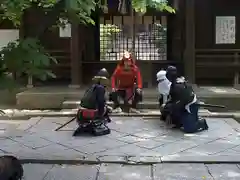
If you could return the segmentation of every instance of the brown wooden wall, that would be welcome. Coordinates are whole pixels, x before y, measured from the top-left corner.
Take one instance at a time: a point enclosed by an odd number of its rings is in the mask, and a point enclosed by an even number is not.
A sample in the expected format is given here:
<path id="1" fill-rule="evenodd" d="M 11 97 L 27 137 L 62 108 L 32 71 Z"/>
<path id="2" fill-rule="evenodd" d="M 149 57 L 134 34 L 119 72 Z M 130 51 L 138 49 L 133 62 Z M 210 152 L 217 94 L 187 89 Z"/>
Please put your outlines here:
<path id="1" fill-rule="evenodd" d="M 240 28 L 240 13 L 239 9 L 240 5 L 240 1 L 236 0 L 195 0 L 195 8 L 196 48 L 196 80 L 198 84 L 232 85 L 235 73 L 234 71 L 239 71 L 239 67 L 238 63 L 233 61 L 239 61 L 240 45 L 240 31 L 238 31 Z M 219 45 L 215 43 L 215 20 L 216 16 L 236 16 L 236 44 Z"/>
<path id="2" fill-rule="evenodd" d="M 60 38 L 58 28 L 57 28 L 53 30 L 49 30 L 44 33 L 44 36 L 42 36 L 41 41 L 48 52 L 54 57 L 58 60 L 58 64 L 56 66 L 55 64 L 51 66 L 51 68 L 56 75 L 57 77 L 57 79 L 51 79 L 47 82 L 51 84 L 52 83 L 63 84 L 70 83 L 70 73 L 71 75 L 70 66 L 70 61 L 71 63 L 70 54 L 70 38 Z"/>

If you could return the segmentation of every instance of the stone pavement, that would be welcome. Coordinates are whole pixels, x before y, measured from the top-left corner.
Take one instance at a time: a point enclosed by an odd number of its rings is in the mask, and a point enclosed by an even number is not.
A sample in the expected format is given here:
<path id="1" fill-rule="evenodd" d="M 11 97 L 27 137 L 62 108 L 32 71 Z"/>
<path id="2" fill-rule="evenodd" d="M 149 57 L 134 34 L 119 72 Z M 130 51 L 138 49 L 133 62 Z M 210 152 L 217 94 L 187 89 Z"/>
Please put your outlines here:
<path id="1" fill-rule="evenodd" d="M 106 163 L 113 162 L 127 164 L 149 164 L 167 162 L 204 162 L 231 162 L 240 163 L 240 124 L 231 118 L 224 118 L 220 119 L 212 118 L 207 119 L 209 124 L 210 130 L 194 134 L 185 134 L 177 130 L 173 130 L 166 127 L 164 123 L 155 118 L 148 117 L 144 118 L 138 117 L 112 117 L 112 123 L 108 124 L 112 131 L 109 135 L 97 137 L 86 136 L 82 137 L 72 137 L 72 133 L 76 127 L 75 121 L 57 132 L 53 130 L 71 118 L 64 117 L 54 117 L 50 118 L 36 117 L 26 121 L 16 121 L 12 120 L 0 121 L 0 154 L 12 154 L 23 160 L 23 162 L 60 163 L 77 163 L 81 162 L 90 163 Z"/>
<path id="2" fill-rule="evenodd" d="M 68 117 L 72 116 L 72 117 L 76 115 L 78 109 L 64 109 L 56 111 L 52 110 L 37 110 L 17 109 L 1 109 L 3 110 L 5 114 L 1 114 L 0 119 L 0 120 L 11 119 L 17 120 L 20 119 L 28 119 L 32 117 L 39 117 L 37 116 L 46 117 Z M 239 119 L 240 115 L 240 111 L 228 112 L 213 112 L 209 111 L 206 109 L 200 109 L 199 111 L 199 115 L 203 117 L 225 118 L 230 118 Z M 158 117 L 160 116 L 160 111 L 155 109 L 141 109 L 141 113 L 140 114 L 136 113 L 111 113 L 111 116 L 118 116 L 116 117 L 123 116 L 133 116 L 144 117 L 148 116 L 153 117 L 153 116 Z"/>
<path id="3" fill-rule="evenodd" d="M 56 165 L 30 164 L 24 164 L 24 180 L 240 180 L 240 166 L 231 164 L 167 164 L 145 165 L 134 165 L 105 164 L 97 165 Z"/>

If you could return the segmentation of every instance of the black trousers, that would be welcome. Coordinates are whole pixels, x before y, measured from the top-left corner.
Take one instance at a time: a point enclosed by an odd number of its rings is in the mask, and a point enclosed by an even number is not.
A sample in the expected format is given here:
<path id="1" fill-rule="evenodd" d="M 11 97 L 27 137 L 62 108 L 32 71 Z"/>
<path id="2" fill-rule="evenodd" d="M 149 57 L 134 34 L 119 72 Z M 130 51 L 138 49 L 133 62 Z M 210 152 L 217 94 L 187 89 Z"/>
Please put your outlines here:
<path id="1" fill-rule="evenodd" d="M 172 103 L 168 103 L 164 106 L 165 107 L 160 110 L 161 114 L 161 118 L 160 119 L 164 121 L 166 121 L 167 116 L 170 116 L 173 124 L 177 126 L 175 127 L 181 127 L 182 125 L 178 116 L 176 116 L 175 112 L 173 115 L 172 110 Z"/>
<path id="2" fill-rule="evenodd" d="M 118 90 L 114 92 L 110 93 L 109 98 L 110 101 L 113 101 L 114 105 L 114 109 L 115 108 L 121 107 L 120 106 L 119 98 L 123 99 L 124 103 L 124 105 L 127 105 L 128 103 L 127 94 L 126 90 L 121 90 L 123 89 L 119 90 Z M 134 108 L 136 108 L 137 104 L 142 101 L 142 93 L 137 92 L 137 89 L 135 89 L 133 95 L 131 107 Z"/>

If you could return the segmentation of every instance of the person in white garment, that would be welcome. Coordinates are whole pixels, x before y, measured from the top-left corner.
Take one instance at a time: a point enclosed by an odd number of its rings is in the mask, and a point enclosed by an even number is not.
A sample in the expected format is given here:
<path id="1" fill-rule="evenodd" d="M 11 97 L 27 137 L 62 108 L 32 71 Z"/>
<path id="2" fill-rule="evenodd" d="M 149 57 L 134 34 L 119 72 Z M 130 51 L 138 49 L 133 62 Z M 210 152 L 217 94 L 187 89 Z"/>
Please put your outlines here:
<path id="1" fill-rule="evenodd" d="M 164 70 L 160 70 L 156 75 L 158 85 L 159 99 L 159 103 L 160 107 L 164 106 L 166 103 L 168 99 L 170 89 L 171 85 L 171 83 L 166 77 L 166 71 Z"/>

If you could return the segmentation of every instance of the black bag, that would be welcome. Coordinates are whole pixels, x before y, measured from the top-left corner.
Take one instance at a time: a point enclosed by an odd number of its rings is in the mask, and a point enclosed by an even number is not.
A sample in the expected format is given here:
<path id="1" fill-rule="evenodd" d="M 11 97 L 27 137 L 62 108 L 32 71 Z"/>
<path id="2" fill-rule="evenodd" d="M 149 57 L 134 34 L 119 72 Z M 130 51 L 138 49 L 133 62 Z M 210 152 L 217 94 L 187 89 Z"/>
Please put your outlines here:
<path id="1" fill-rule="evenodd" d="M 82 99 L 81 100 L 81 107 L 83 107 L 87 109 L 96 109 L 96 99 L 97 97 L 96 86 L 94 85 L 88 89 L 85 93 Z"/>

